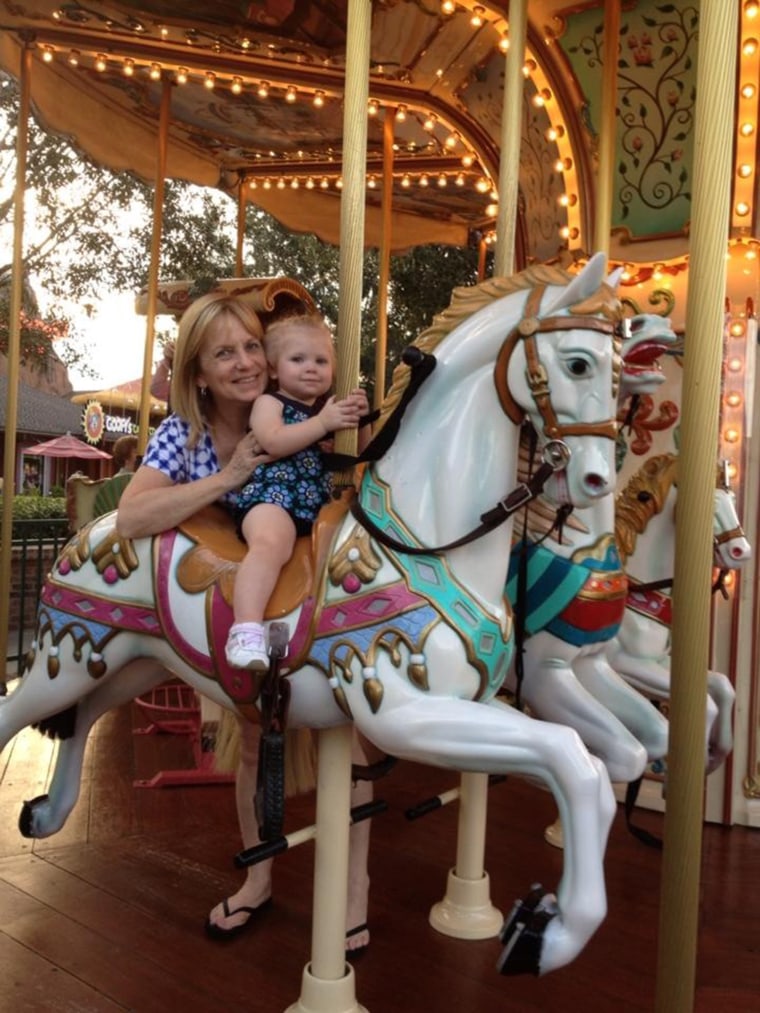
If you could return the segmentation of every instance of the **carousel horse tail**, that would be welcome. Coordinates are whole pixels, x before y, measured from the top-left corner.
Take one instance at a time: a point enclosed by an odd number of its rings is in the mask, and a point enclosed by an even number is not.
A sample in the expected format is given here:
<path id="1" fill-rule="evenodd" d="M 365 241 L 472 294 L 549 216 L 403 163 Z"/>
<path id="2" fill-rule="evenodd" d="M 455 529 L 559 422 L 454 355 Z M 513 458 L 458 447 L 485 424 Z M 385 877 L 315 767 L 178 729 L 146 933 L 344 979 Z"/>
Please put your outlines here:
<path id="1" fill-rule="evenodd" d="M 54 740 L 71 739 L 76 733 L 77 705 L 73 705 L 68 708 L 56 714 L 50 716 L 31 725 L 42 734 Z"/>
<path id="2" fill-rule="evenodd" d="M 316 785 L 316 749 L 314 737 L 310 729 L 286 729 L 285 754 L 285 793 L 287 797 L 305 793 L 314 789 Z M 235 772 L 240 761 L 240 732 L 238 719 L 233 712 L 225 709 L 222 713 L 216 736 L 215 751 L 215 770 L 222 772 Z"/>

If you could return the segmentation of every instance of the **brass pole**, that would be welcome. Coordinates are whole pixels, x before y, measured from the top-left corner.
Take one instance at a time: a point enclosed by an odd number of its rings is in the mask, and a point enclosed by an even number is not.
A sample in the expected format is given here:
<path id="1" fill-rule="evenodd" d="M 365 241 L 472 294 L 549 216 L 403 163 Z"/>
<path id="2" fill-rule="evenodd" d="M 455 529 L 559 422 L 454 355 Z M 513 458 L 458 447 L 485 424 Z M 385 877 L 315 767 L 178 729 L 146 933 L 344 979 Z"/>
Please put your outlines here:
<path id="1" fill-rule="evenodd" d="M 246 216 L 246 211 L 245 178 L 240 178 L 238 191 L 237 212 L 236 249 L 235 262 L 235 273 L 238 278 L 243 277 L 243 252 L 245 232 Z"/>
<path id="2" fill-rule="evenodd" d="M 153 224 L 148 282 L 146 332 L 140 404 L 138 440 L 138 455 L 143 455 L 147 443 L 150 417 L 150 404 L 151 400 L 150 387 L 153 368 L 153 349 L 155 329 L 155 318 L 157 310 L 157 296 L 166 171 L 168 130 L 170 119 L 171 91 L 171 81 L 165 76 L 162 83 L 162 92 L 159 119 L 156 172 L 153 212 Z"/>
<path id="3" fill-rule="evenodd" d="M 379 407 L 384 397 L 386 377 L 387 337 L 388 313 L 388 292 L 390 276 L 390 255 L 392 224 L 392 206 L 394 154 L 393 149 L 395 111 L 388 107 L 385 112 L 383 139 L 384 143 L 383 152 L 382 223 L 381 243 L 379 251 L 378 301 L 375 356 L 374 406 Z"/>
<path id="4" fill-rule="evenodd" d="M 671 669 L 671 697 L 667 803 L 661 878 L 656 1013 L 691 1013 L 694 1004 L 703 810 L 705 701 L 709 650 L 713 499 L 717 447 L 726 266 L 725 254 L 730 213 L 738 9 L 738 0 L 703 0 L 700 9 L 699 57 L 696 88 L 695 147 L 689 276 L 686 312 L 687 351 L 683 361 L 681 430 L 683 435 L 679 467 L 679 516 L 689 520 L 676 526 Z"/>
<path id="5" fill-rule="evenodd" d="M 514 273 L 514 254 L 518 207 L 520 152 L 522 133 L 522 109 L 524 86 L 523 67 L 527 33 L 527 0 L 512 0 L 509 6 L 509 47 L 505 60 L 505 80 L 503 96 L 500 144 L 500 163 L 498 187 L 499 199 L 499 209 L 497 219 L 497 241 L 493 268 L 495 276 L 509 276 Z"/>
<path id="6" fill-rule="evenodd" d="M 610 242 L 616 135 L 617 71 L 619 37 L 621 16 L 619 0 L 609 0 L 604 5 L 603 71 L 601 115 L 598 158 L 598 173 L 596 199 L 595 232 L 593 251 L 609 254 Z"/>
<path id="7" fill-rule="evenodd" d="M 311 963 L 304 973 L 301 1010 L 315 1009 L 309 998 L 309 987 L 320 981 L 322 991 L 328 987 L 335 1000 L 329 1009 L 356 1010 L 352 971 L 346 966 L 345 951 L 350 805 L 351 730 L 346 725 L 320 730 Z M 371 20 L 371 0 L 349 0 L 347 20 L 347 54 L 345 79 L 343 187 L 341 197 L 339 284 L 338 371 L 336 390 L 343 397 L 358 383 L 359 366 L 365 207 L 365 187 Z M 340 452 L 356 453 L 356 432 L 337 433 L 336 446 Z"/>
<path id="8" fill-rule="evenodd" d="M 0 677 L 0 690 L 4 687 L 7 672 L 8 630 L 10 618 L 10 602 L 13 504 L 16 485 L 16 429 L 18 414 L 18 390 L 20 374 L 20 334 L 23 282 L 24 197 L 27 161 L 32 51 L 26 44 L 21 54 L 19 84 L 19 111 L 16 141 L 16 174 L 14 200 L 13 266 L 10 291 L 6 420 L 4 439 L 4 463 L 2 524 L 0 530 L 0 646 L 0 656 L 3 660 L 3 671 Z"/>

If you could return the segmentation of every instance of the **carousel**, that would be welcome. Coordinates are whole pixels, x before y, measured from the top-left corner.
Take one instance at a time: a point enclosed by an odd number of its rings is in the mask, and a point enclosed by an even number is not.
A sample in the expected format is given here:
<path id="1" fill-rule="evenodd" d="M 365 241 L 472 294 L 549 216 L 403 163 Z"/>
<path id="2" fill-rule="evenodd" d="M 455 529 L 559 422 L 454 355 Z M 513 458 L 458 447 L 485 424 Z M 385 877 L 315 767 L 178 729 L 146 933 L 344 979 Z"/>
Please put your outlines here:
<path id="1" fill-rule="evenodd" d="M 650 3 L 474 2 L 183 3 L 0 3 L 0 66 L 20 83 L 14 258 L 22 262 L 26 125 L 30 113 L 103 165 L 150 180 L 156 188 L 150 282 L 137 300 L 147 322 L 139 440 L 147 442 L 155 317 L 187 309 L 189 285 L 158 277 L 164 181 L 173 177 L 224 190 L 239 206 L 236 277 L 222 284 L 266 317 L 284 300 L 312 305 L 299 283 L 244 277 L 245 207 L 260 206 L 288 227 L 341 246 L 337 392 L 345 394 L 358 384 L 363 250 L 378 247 L 380 268 L 375 380 L 378 418 L 370 446 L 359 455 L 353 433 L 336 438 L 336 505 L 298 556 L 310 575 L 304 591 L 287 572 L 270 637 L 273 683 L 286 677 L 289 727 L 320 730 L 314 827 L 282 837 L 278 775 L 257 781 L 262 853 L 243 853 L 242 864 L 315 840 L 311 950 L 290 1010 L 321 1013 L 361 1010 L 362 972 L 346 963 L 344 933 L 348 886 L 352 728 L 387 756 L 456 773 L 458 818 L 443 899 L 430 898 L 430 926 L 455 941 L 496 940 L 494 976 L 564 972 L 606 928 L 605 849 L 617 806 L 662 814 L 661 896 L 655 991 L 657 1013 L 694 1010 L 703 827 L 760 828 L 760 607 L 756 548 L 760 521 L 754 407 L 758 285 L 757 130 L 760 105 L 760 5 L 753 2 Z M 83 528 L 68 545 L 41 590 L 38 630 L 22 682 L 0 701 L 0 748 L 31 725 L 79 711 L 78 723 L 61 743 L 46 793 L 24 803 L 19 825 L 26 838 L 56 838 L 75 809 L 89 730 L 99 717 L 159 684 L 167 671 L 244 720 L 271 719 L 272 683 L 222 663 L 218 638 L 232 620 L 222 574 L 242 556 L 208 519 L 149 538 L 124 538 L 111 514 Z M 555 820 L 534 847 L 556 847 L 557 881 L 525 890 L 506 914 L 494 906 L 486 863 L 490 779 L 505 775 L 543 784 L 553 798 Z M 412 345 L 392 378 L 384 375 L 390 258 L 414 245 L 478 243 L 479 283 L 453 291 L 450 305 Z M 12 327 L 5 460 L 15 456 Z M 4 497 L 1 578 L 7 583 L 11 496 Z"/>

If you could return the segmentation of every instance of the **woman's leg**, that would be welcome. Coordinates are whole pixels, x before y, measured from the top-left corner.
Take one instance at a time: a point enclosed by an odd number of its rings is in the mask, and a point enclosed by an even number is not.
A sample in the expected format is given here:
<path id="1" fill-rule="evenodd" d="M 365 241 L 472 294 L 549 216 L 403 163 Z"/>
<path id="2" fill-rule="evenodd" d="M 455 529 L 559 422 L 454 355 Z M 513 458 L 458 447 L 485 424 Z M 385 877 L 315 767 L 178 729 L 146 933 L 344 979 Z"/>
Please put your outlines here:
<path id="1" fill-rule="evenodd" d="M 370 936 L 367 921 L 369 879 L 367 866 L 370 837 L 370 820 L 365 820 L 351 827 L 350 838 L 348 893 L 346 925 L 346 951 L 362 949 L 368 945 Z M 216 938 L 235 934 L 247 925 L 257 908 L 268 900 L 272 893 L 272 859 L 248 867 L 243 883 L 235 893 L 212 909 L 207 920 L 207 932 Z M 244 848 L 254 847 L 260 840 L 253 804 L 257 779 L 259 728 L 247 722 L 241 722 L 241 752 L 235 787 L 238 817 Z M 373 796 L 372 782 L 361 781 L 352 786 L 351 807 L 371 801 Z M 356 739 L 354 749 L 354 762 L 362 765 L 367 762 Z"/>

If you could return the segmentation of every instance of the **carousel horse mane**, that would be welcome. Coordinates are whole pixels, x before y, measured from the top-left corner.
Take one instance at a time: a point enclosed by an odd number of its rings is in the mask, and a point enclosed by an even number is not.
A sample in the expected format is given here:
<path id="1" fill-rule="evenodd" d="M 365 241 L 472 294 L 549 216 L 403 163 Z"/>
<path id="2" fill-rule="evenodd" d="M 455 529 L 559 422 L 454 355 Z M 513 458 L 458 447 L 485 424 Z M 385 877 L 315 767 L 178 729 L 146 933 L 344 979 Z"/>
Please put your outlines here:
<path id="1" fill-rule="evenodd" d="M 518 291 L 538 286 L 566 286 L 575 276 L 560 268 L 548 265 L 533 265 L 512 276 L 490 278 L 473 286 L 459 286 L 453 290 L 450 304 L 433 318 L 432 324 L 413 341 L 412 345 L 424 352 L 432 353 L 440 343 L 455 327 L 487 305 L 495 300 Z M 394 369 L 392 383 L 383 402 L 377 428 L 378 432 L 389 418 L 410 381 L 411 371 L 408 365 L 401 363 Z"/>
<path id="2" fill-rule="evenodd" d="M 677 469 L 678 455 L 671 453 L 652 456 L 630 479 L 617 498 L 615 506 L 615 536 L 623 565 L 634 553 L 638 536 L 644 533 L 650 520 L 663 510 L 672 485 L 677 484 Z"/>

